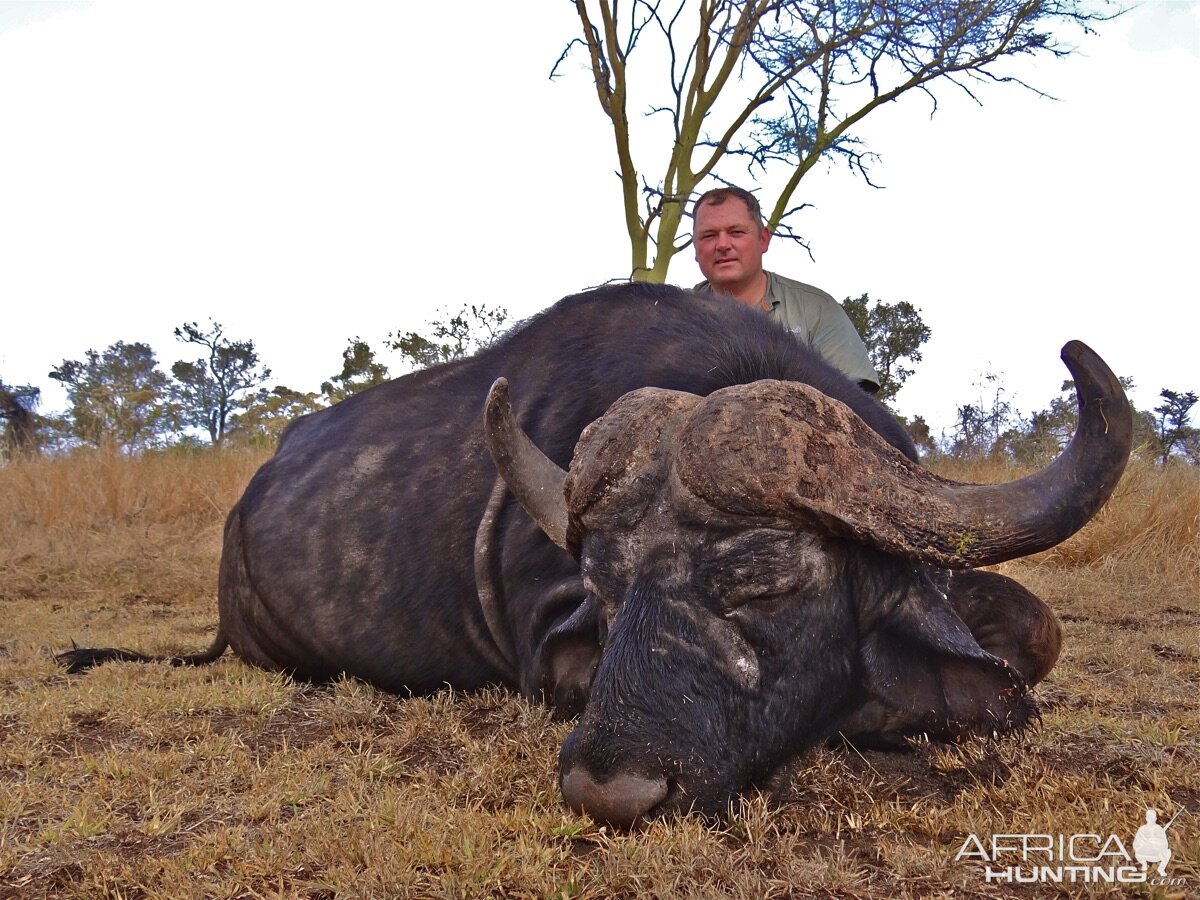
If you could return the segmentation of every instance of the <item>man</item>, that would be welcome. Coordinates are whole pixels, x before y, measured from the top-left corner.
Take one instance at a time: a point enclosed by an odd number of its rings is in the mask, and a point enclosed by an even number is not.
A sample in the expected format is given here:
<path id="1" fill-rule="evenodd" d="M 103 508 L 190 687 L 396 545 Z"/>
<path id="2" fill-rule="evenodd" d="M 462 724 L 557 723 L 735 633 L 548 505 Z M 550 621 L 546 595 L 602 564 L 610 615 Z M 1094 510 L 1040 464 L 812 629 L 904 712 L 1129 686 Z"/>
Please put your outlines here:
<path id="1" fill-rule="evenodd" d="M 1174 818 L 1166 827 L 1157 825 L 1157 811 L 1147 808 L 1145 822 L 1137 831 L 1133 841 L 1134 854 L 1144 873 L 1150 863 L 1158 863 L 1157 871 L 1160 876 L 1165 877 L 1167 865 L 1172 856 L 1165 831 L 1174 823 Z"/>
<path id="2" fill-rule="evenodd" d="M 842 307 L 827 293 L 815 287 L 783 277 L 763 269 L 762 258 L 770 243 L 771 233 L 764 227 L 760 205 L 754 196 L 741 188 L 727 187 L 708 191 L 697 200 L 693 209 L 693 242 L 696 259 L 706 280 L 694 288 L 728 295 L 745 304 L 762 309 L 871 394 L 879 391 L 879 379 L 871 364 L 867 349 Z"/>

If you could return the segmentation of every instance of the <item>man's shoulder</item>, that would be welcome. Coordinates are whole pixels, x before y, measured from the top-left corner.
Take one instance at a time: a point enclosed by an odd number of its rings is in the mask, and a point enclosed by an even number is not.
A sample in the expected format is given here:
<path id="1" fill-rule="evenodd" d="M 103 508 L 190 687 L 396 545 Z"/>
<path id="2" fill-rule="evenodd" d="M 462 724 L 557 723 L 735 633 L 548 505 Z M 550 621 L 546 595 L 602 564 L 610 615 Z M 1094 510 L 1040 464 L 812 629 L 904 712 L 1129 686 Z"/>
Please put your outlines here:
<path id="1" fill-rule="evenodd" d="M 785 300 L 790 297 L 810 303 L 825 304 L 837 302 L 829 293 L 813 285 L 783 276 L 771 271 L 767 271 L 771 293 L 778 293 L 778 299 Z"/>

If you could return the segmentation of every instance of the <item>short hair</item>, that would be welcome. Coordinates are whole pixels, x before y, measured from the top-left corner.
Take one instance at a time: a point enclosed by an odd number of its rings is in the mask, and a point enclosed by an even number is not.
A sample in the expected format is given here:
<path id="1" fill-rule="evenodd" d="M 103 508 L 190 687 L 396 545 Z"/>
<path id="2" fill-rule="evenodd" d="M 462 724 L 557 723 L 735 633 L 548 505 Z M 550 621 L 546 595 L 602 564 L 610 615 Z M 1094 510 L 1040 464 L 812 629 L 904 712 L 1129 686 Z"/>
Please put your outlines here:
<path id="1" fill-rule="evenodd" d="M 747 208 L 751 218 L 759 228 L 763 227 L 763 217 L 761 207 L 756 197 L 747 190 L 733 186 L 710 189 L 703 194 L 694 202 L 692 215 L 694 219 L 697 212 L 702 205 L 720 206 L 732 197 L 743 202 Z"/>

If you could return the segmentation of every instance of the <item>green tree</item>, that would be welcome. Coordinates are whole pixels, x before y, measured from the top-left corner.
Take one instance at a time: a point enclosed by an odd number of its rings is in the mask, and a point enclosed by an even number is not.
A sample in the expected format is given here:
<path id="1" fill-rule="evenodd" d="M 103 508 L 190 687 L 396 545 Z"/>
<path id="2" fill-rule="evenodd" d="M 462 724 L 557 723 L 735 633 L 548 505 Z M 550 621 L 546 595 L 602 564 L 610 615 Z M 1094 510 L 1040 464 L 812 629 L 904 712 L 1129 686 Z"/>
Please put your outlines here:
<path id="1" fill-rule="evenodd" d="M 931 331 L 921 318 L 919 310 L 906 300 L 893 303 L 871 301 L 866 293 L 857 298 L 847 297 L 841 304 L 865 343 L 873 366 L 880 377 L 879 399 L 886 403 L 892 400 L 914 370 L 906 362 L 916 364 L 922 360 L 921 346 L 929 340 Z"/>
<path id="2" fill-rule="evenodd" d="M 1034 467 L 1041 465 L 1057 456 L 1062 447 L 1061 439 L 1055 419 L 1045 411 L 1039 411 L 1031 414 L 1027 421 L 1006 430 L 1000 437 L 998 449 L 1004 451 L 1019 465 Z"/>
<path id="3" fill-rule="evenodd" d="M 37 434 L 38 424 L 36 409 L 40 401 L 40 389 L 30 385 L 7 385 L 0 379 L 0 419 L 3 423 L 3 433 L 0 437 L 0 453 L 7 459 L 22 455 L 38 454 L 39 446 Z"/>
<path id="4" fill-rule="evenodd" d="M 503 307 L 490 308 L 485 304 L 464 304 L 457 313 L 451 315 L 448 310 L 442 312 L 445 318 L 433 320 L 429 326 L 431 337 L 412 331 L 403 334 L 395 333 L 389 335 L 387 346 L 399 352 L 412 368 L 419 369 L 471 355 L 495 342 L 502 333 L 508 318 L 508 310 Z"/>
<path id="5" fill-rule="evenodd" d="M 1189 446 L 1194 447 L 1199 431 L 1190 424 L 1190 411 L 1199 398 L 1195 392 L 1179 392 L 1168 389 L 1164 389 L 1159 392 L 1163 402 L 1154 408 L 1157 426 L 1158 448 L 1159 461 L 1165 466 L 1173 454 L 1178 451 L 1194 457 L 1194 453 L 1188 453 Z"/>
<path id="6" fill-rule="evenodd" d="M 169 379 L 158 367 L 154 351 L 146 344 L 117 341 L 100 354 L 89 348 L 83 360 L 65 360 L 50 371 L 49 377 L 63 384 L 68 398 L 66 422 L 71 439 L 97 447 L 110 445 L 129 451 L 156 445 L 172 429 L 174 422 L 173 412 L 168 403 Z"/>
<path id="7" fill-rule="evenodd" d="M 1003 72 L 1003 63 L 1014 56 L 1063 57 L 1072 51 L 1055 37 L 1069 23 L 1087 32 L 1108 17 L 1091 10 L 1086 0 L 981 0 L 977 2 L 845 0 L 574 0 L 582 35 L 568 43 L 551 75 L 576 48 L 584 50 L 602 111 L 609 121 L 614 141 L 632 279 L 665 282 L 671 258 L 689 245 L 684 208 L 703 181 L 726 182 L 735 163 L 755 180 L 771 171 L 785 178 L 773 203 L 762 202 L 770 231 L 803 242 L 785 220 L 800 208 L 792 199 L 801 181 L 822 159 L 840 158 L 870 182 L 868 166 L 875 158 L 854 134 L 865 117 L 911 91 L 926 94 L 936 112 L 936 85 L 952 86 L 974 98 L 977 84 L 1023 83 Z M 645 109 L 642 138 L 629 109 L 634 104 Z"/>
<path id="8" fill-rule="evenodd" d="M 263 383 L 270 375 L 270 369 L 262 366 L 253 341 L 232 341 L 226 337 L 221 324 L 210 320 L 210 328 L 202 331 L 197 323 L 185 323 L 173 330 L 176 338 L 182 342 L 203 347 L 204 355 L 196 361 L 178 361 L 171 367 L 175 382 L 171 391 L 182 424 L 205 429 L 213 446 L 219 445 L 224 439 L 229 418 L 238 405 L 239 396 Z"/>
<path id="9" fill-rule="evenodd" d="M 902 418 L 903 423 L 909 435 L 920 452 L 925 456 L 937 455 L 940 451 L 937 442 L 931 433 L 930 426 L 923 417 L 918 415 L 910 421 Z"/>
<path id="10" fill-rule="evenodd" d="M 378 361 L 373 350 L 368 343 L 359 337 L 354 337 L 343 352 L 343 366 L 341 372 L 322 383 L 321 390 L 330 404 L 339 402 L 356 393 L 387 380 L 389 375 L 387 366 Z"/>
<path id="11" fill-rule="evenodd" d="M 301 416 L 321 409 L 324 405 L 316 394 L 299 392 L 281 384 L 269 389 L 263 387 L 243 398 L 239 403 L 242 411 L 232 414 L 225 440 L 250 445 L 274 445 L 290 423 Z"/>
<path id="12" fill-rule="evenodd" d="M 423 369 L 452 359 L 449 346 L 440 344 L 418 332 L 410 331 L 403 334 L 395 333 L 389 335 L 387 346 L 394 350 L 398 351 L 412 369 Z"/>

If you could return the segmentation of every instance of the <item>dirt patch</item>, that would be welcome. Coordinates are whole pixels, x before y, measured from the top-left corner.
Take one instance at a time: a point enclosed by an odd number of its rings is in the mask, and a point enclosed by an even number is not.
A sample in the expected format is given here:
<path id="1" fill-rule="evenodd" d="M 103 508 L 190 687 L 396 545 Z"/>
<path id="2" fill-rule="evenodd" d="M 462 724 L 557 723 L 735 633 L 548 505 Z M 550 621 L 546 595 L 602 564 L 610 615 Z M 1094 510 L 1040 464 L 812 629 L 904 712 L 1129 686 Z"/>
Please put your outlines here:
<path id="1" fill-rule="evenodd" d="M 1149 648 L 1160 658 L 1172 661 L 1184 661 L 1195 662 L 1200 661 L 1200 657 L 1188 652 L 1180 650 L 1172 646 L 1154 643 Z"/>
<path id="2" fill-rule="evenodd" d="M 243 742 L 258 756 L 268 757 L 286 748 L 301 750 L 329 740 L 335 730 L 330 723 L 312 715 L 311 711 L 301 706 L 293 706 L 274 712 L 266 724 L 256 728 L 246 728 L 238 725 L 239 715 L 235 713 L 219 719 L 215 726 L 227 730 L 241 730 Z"/>
<path id="3" fill-rule="evenodd" d="M 106 751 L 121 743 L 129 741 L 129 733 L 127 729 L 112 722 L 102 713 L 86 712 L 68 714 L 69 728 L 50 737 L 47 743 L 51 755 L 58 757 L 77 757 Z"/>

